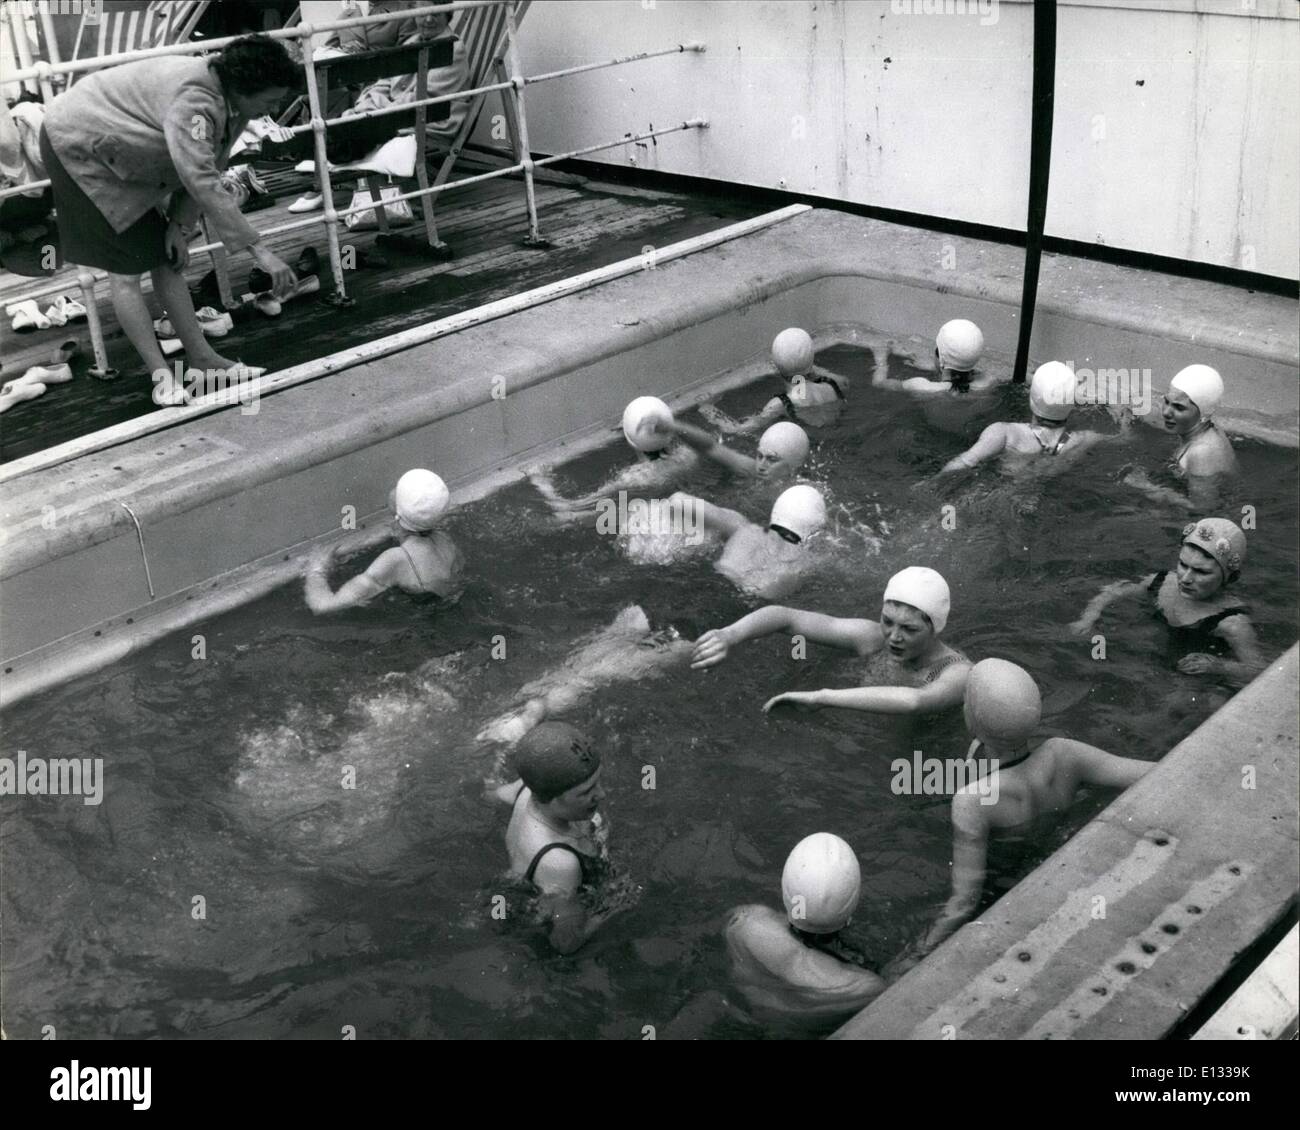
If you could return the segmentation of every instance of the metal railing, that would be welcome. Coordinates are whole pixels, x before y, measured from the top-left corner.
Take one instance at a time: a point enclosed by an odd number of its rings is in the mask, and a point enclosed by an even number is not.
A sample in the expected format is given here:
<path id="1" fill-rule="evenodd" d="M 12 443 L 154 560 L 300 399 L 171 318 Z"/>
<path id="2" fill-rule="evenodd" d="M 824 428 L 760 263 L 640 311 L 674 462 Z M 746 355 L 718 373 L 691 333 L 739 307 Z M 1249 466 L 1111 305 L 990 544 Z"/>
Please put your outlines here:
<path id="1" fill-rule="evenodd" d="M 319 33 L 392 21 L 391 13 L 299 25 L 265 33 L 270 39 L 301 40 L 311 121 L 289 131 L 296 135 L 310 131 L 314 136 L 314 162 L 325 206 L 320 214 L 271 227 L 259 233 L 262 238 L 325 224 L 336 300 L 347 301 L 338 225 L 354 213 L 385 208 L 399 201 L 430 198 L 424 206 L 432 209 L 434 197 L 447 191 L 522 172 L 530 228 L 525 242 L 541 246 L 534 180 L 535 168 L 677 132 L 708 127 L 705 118 L 691 118 L 675 126 L 634 134 L 534 160 L 529 145 L 524 94 L 526 86 L 598 69 L 675 54 L 705 52 L 706 44 L 695 42 L 566 68 L 532 76 L 523 75 L 520 63 L 515 16 L 518 0 L 461 0 L 451 3 L 433 4 L 401 12 L 403 19 L 493 7 L 505 7 L 505 50 L 494 44 L 488 58 L 504 77 L 463 90 L 332 119 L 323 116 L 310 38 Z M 475 99 L 500 91 L 512 111 L 514 163 L 499 169 L 414 190 L 340 210 L 335 208 L 325 141 L 329 126 L 409 111 L 422 106 Z M 48 99 L 52 75 L 78 73 L 150 58 L 209 53 L 244 37 L 194 41 L 66 62 L 36 61 L 6 76 L 7 83 L 36 79 Z M 88 316 L 97 376 L 110 373 L 95 297 L 95 284 L 108 277 L 106 272 L 81 269 L 76 278 Z M 7 305 L 8 312 L 18 303 L 65 293 L 69 283 L 64 279 L 25 291 Z M 209 252 L 215 261 L 226 252 L 221 240 L 190 247 L 191 253 Z M 0 199 L 48 186 L 48 180 L 0 191 Z"/>

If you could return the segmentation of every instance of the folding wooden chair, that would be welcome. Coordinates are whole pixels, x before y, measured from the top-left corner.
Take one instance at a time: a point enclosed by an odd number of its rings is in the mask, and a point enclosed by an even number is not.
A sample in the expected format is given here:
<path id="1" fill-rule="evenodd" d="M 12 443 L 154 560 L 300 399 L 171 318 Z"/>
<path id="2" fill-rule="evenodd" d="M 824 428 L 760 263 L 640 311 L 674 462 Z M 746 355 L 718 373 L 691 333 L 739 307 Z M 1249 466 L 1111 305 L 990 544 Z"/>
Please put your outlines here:
<path id="1" fill-rule="evenodd" d="M 211 0 L 100 0 L 84 6 L 70 59 L 78 60 L 161 46 L 168 46 L 188 40 Z M 68 75 L 69 85 L 80 76 Z"/>

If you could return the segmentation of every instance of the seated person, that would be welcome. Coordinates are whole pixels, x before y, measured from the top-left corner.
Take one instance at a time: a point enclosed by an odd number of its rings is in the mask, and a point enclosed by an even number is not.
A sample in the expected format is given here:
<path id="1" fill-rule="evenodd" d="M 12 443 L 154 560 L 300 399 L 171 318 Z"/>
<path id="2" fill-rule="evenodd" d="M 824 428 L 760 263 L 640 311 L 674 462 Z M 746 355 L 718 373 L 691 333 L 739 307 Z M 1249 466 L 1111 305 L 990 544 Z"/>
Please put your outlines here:
<path id="1" fill-rule="evenodd" d="M 515 755 L 520 779 L 494 790 L 491 797 L 512 807 L 506 834 L 511 876 L 533 886 L 539 894 L 536 908 L 547 927 L 551 946 L 562 955 L 576 952 L 615 911 L 590 909 L 590 902 L 597 897 L 609 871 L 607 831 L 598 809 L 605 794 L 601 782 L 601 757 L 587 737 L 573 726 L 557 721 L 538 726 L 520 742 Z"/>
<path id="2" fill-rule="evenodd" d="M 781 877 L 785 914 L 764 905 L 744 905 L 733 910 L 725 932 L 732 980 L 753 1018 L 777 1036 L 821 1036 L 845 1022 L 883 991 L 886 981 L 867 968 L 865 956 L 843 935 L 860 900 L 860 870 L 857 858 L 846 841 L 830 833 L 817 833 L 799 841 L 788 857 Z"/>
<path id="3" fill-rule="evenodd" d="M 1092 431 L 1070 432 L 1068 419 L 1075 406 L 1076 376 L 1064 363 L 1052 361 L 1039 366 L 1033 376 L 1029 393 L 1031 422 L 996 422 L 986 427 L 975 444 L 961 455 L 949 461 L 938 474 L 943 475 L 975 467 L 988 460 L 998 458 L 1005 472 L 1016 474 L 1036 460 L 1067 455 L 1074 456 L 1111 437 Z"/>
<path id="4" fill-rule="evenodd" d="M 878 361 L 872 380 L 873 386 L 900 390 L 921 395 L 951 394 L 959 395 L 990 390 L 1005 381 L 978 370 L 977 366 L 983 352 L 984 340 L 980 328 L 968 320 L 956 319 L 945 323 L 938 332 L 934 353 L 937 378 L 914 377 L 899 381 L 890 380 L 884 360 Z M 921 367 L 917 358 L 900 354 L 916 366 Z"/>
<path id="5" fill-rule="evenodd" d="M 455 38 L 451 64 L 427 69 L 425 93 L 417 91 L 417 74 L 391 76 L 379 79 L 362 89 L 350 108 L 332 95 L 328 115 L 348 117 L 402 103 L 457 93 L 470 85 L 467 55 L 461 39 Z M 449 15 L 437 13 L 418 17 L 400 17 L 377 26 L 338 30 L 339 48 L 347 54 L 441 38 L 449 35 Z M 391 117 L 384 115 L 350 128 L 347 137 L 326 142 L 331 163 L 344 164 L 359 160 L 394 136 L 395 125 Z M 469 112 L 469 100 L 456 100 L 428 107 L 431 116 L 445 108 L 449 116 L 444 120 L 426 122 L 426 137 L 436 146 L 449 149 Z M 324 206 L 319 184 L 315 190 L 291 204 L 288 210 L 295 213 L 311 212 Z M 371 14 L 390 11 L 398 13 L 419 3 L 371 3 Z M 347 99 L 347 92 L 340 91 L 337 96 Z"/>
<path id="6" fill-rule="evenodd" d="M 855 688 L 782 693 L 766 702 L 764 712 L 781 703 L 845 708 L 891 714 L 920 714 L 937 712 L 961 703 L 971 663 L 964 654 L 948 646 L 939 638 L 947 623 L 950 609 L 949 587 L 940 574 L 925 567 L 908 567 L 893 576 L 885 588 L 880 621 L 842 618 L 780 606 L 764 607 L 721 629 L 705 632 L 695 644 L 691 667 L 702 670 L 722 662 L 739 642 L 781 632 L 850 651 L 869 660 L 861 676 L 868 685 Z"/>
<path id="7" fill-rule="evenodd" d="M 556 488 L 549 469 L 540 468 L 530 473 L 529 479 L 542 495 L 550 511 L 563 522 L 591 524 L 600 517 L 596 506 L 603 500 L 616 497 L 621 492 L 635 492 L 644 496 L 654 496 L 670 488 L 699 466 L 698 456 L 688 443 L 675 442 L 672 430 L 674 423 L 673 413 L 666 403 L 656 397 L 642 396 L 634 399 L 626 406 L 622 420 L 622 431 L 627 442 L 637 454 L 636 462 L 620 471 L 596 489 L 584 495 L 570 498 L 562 496 Z"/>
<path id="8" fill-rule="evenodd" d="M 1237 474 L 1238 464 L 1230 440 L 1211 418 L 1224 393 L 1224 385 L 1219 373 L 1208 365 L 1196 364 L 1184 368 L 1172 380 L 1163 400 L 1162 417 L 1166 430 L 1182 441 L 1170 461 L 1169 471 L 1174 478 L 1185 482 L 1186 490 L 1158 485 L 1140 468 L 1131 471 L 1122 481 L 1140 490 L 1155 502 L 1189 509 L 1213 509 L 1220 504 L 1224 486 Z"/>
<path id="9" fill-rule="evenodd" d="M 462 586 L 463 556 L 448 534 L 435 528 L 450 507 L 450 495 L 442 479 L 431 471 L 416 468 L 402 475 L 391 497 L 396 516 L 395 531 L 400 543 L 377 557 L 363 573 L 351 579 L 336 592 L 331 591 L 327 575 L 339 545 L 320 547 L 310 559 L 305 576 L 305 593 L 308 606 L 318 614 L 362 606 L 391 587 L 412 594 L 427 594 L 448 602 L 458 597 Z"/>
<path id="10" fill-rule="evenodd" d="M 1205 518 L 1185 526 L 1175 570 L 1155 572 L 1135 581 L 1118 581 L 1102 589 L 1070 627 L 1078 635 L 1088 635 L 1110 603 L 1132 596 L 1144 596 L 1154 615 L 1170 629 L 1171 657 L 1180 673 L 1220 675 L 1239 687 L 1254 678 L 1266 666 L 1249 613 L 1249 607 L 1232 589 L 1245 564 L 1247 544 L 1244 532 L 1225 518 Z"/>
<path id="11" fill-rule="evenodd" d="M 957 791 L 952 802 L 953 838 L 952 893 L 938 919 L 915 946 L 886 968 L 887 975 L 899 974 L 936 948 L 977 912 L 984 889 L 990 841 L 1041 830 L 1045 823 L 1054 822 L 1071 805 L 1082 786 L 1124 789 L 1152 770 L 1154 763 L 1119 757 L 1070 738 L 1054 737 L 1031 744 L 1030 740 L 1041 719 L 1041 695 L 1033 679 L 1023 668 L 1001 659 L 985 659 L 971 668 L 965 696 L 965 721 L 974 739 L 967 757 L 994 761 L 995 783 L 982 778 Z"/>
<path id="12" fill-rule="evenodd" d="M 699 412 L 711 424 L 727 434 L 751 434 L 770 422 L 784 417 L 804 427 L 821 427 L 836 421 L 846 400 L 849 383 L 847 378 L 816 366 L 812 339 L 805 330 L 790 327 L 776 336 L 771 347 L 773 363 L 783 383 L 783 391 L 768 401 L 760 412 L 742 421 L 735 421 L 713 405 L 702 405 Z"/>

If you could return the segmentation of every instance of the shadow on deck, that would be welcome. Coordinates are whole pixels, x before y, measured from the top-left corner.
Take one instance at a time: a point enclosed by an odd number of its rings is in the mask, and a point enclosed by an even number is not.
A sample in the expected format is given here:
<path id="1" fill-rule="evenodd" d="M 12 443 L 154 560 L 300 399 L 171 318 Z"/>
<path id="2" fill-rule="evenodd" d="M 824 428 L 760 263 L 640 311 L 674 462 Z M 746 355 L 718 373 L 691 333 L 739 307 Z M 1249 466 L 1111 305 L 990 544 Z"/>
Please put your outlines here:
<path id="1" fill-rule="evenodd" d="M 223 354 L 275 371 L 494 301 L 504 297 L 642 253 L 646 245 L 663 246 L 757 214 L 762 208 L 736 201 L 621 188 L 554 173 L 536 185 L 541 232 L 553 245 L 548 250 L 523 247 L 528 222 L 521 182 L 505 177 L 444 194 L 437 211 L 439 234 L 456 252 L 452 261 L 438 263 L 398 251 L 382 250 L 388 266 L 350 271 L 347 288 L 356 305 L 340 310 L 311 295 L 286 304 L 279 318 L 268 318 L 252 309 L 235 310 L 235 330 L 215 344 Z M 122 374 L 115 382 L 98 381 L 86 375 L 93 362 L 86 322 L 19 335 L 4 327 L 3 379 L 8 381 L 48 359 L 62 341 L 78 339 L 82 353 L 72 362 L 73 382 L 51 386 L 41 398 L 13 406 L 0 421 L 0 462 L 16 459 L 154 410 L 151 382 L 116 322 L 104 282 L 97 287 L 110 364 Z M 271 248 L 291 262 L 302 247 L 313 246 L 328 259 L 324 225 L 271 237 Z M 289 196 L 248 217 L 261 230 L 288 221 Z M 39 281 L 0 270 L 0 303 L 6 304 Z M 234 293 L 244 293 L 252 260 L 241 254 L 231 261 Z M 209 256 L 201 254 L 186 273 L 192 288 L 211 267 Z M 340 240 L 361 250 L 374 243 L 376 232 L 344 233 Z M 322 294 L 334 288 L 326 267 L 321 276 Z M 70 268 L 68 294 L 78 293 Z M 419 222 L 402 230 L 422 235 Z M 335 198 L 344 207 L 346 192 Z"/>

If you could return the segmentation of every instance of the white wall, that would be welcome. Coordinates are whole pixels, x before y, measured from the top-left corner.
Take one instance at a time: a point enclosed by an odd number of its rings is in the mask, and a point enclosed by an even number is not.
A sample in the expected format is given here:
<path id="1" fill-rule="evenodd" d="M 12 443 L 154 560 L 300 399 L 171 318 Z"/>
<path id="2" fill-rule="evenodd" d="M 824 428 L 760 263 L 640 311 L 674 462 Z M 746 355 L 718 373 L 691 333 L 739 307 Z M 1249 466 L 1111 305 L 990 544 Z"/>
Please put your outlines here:
<path id="1" fill-rule="evenodd" d="M 901 210 L 1023 230 L 1025 223 L 1030 114 L 1032 7 L 1028 0 L 652 0 L 536 0 L 519 35 L 524 68 L 529 74 L 694 40 L 708 43 L 705 55 L 677 55 L 539 84 L 526 90 L 533 151 L 554 153 L 697 116 L 708 117 L 710 129 L 592 155 L 592 160 L 805 192 Z M 1052 235 L 1295 278 L 1300 277 L 1300 135 L 1295 98 L 1300 82 L 1300 8 L 1291 0 L 1061 0 L 1058 11 L 1057 92 L 1048 231 Z M 490 113 L 480 125 L 479 140 L 487 143 Z"/>

